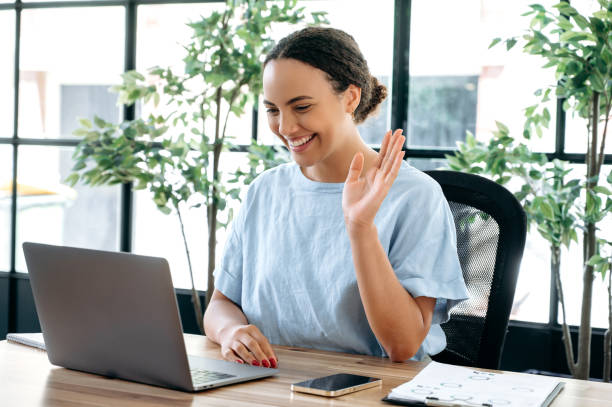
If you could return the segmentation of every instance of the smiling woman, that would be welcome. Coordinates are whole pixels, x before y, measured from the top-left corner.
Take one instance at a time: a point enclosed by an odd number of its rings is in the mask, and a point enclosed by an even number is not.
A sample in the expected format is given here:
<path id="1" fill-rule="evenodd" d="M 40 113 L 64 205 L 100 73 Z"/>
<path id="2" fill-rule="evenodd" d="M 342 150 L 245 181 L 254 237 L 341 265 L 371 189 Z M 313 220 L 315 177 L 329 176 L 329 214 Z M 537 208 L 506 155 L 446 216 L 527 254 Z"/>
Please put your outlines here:
<path id="1" fill-rule="evenodd" d="M 446 201 L 437 183 L 403 161 L 402 146 L 405 140 L 401 130 L 386 132 L 379 154 L 366 145 L 357 128 L 377 107 L 386 96 L 386 90 L 370 73 L 366 62 L 353 38 L 338 29 L 310 27 L 296 32 L 281 40 L 268 55 L 264 64 L 263 91 L 269 127 L 291 152 L 294 161 L 265 172 L 252 183 L 227 241 L 221 264 L 215 274 L 217 288 L 206 311 L 205 328 L 207 336 L 220 344 L 225 359 L 273 368 L 278 362 L 270 343 L 390 357 L 394 362 L 439 353 L 445 346 L 445 338 L 439 324 L 447 320 L 451 307 L 468 297 L 456 252 L 454 224 Z"/>

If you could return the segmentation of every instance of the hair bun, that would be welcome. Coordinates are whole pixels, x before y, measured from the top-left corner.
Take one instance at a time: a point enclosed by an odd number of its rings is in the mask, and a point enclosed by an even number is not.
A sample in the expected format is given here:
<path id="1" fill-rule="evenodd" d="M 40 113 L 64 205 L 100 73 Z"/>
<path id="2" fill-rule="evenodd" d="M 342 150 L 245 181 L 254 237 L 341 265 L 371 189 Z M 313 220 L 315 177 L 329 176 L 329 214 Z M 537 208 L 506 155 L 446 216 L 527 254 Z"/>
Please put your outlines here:
<path id="1" fill-rule="evenodd" d="M 354 113 L 354 118 L 356 123 L 361 123 L 369 116 L 374 113 L 382 102 L 387 96 L 388 92 L 386 87 L 380 83 L 376 77 L 372 76 L 370 78 L 370 95 L 362 95 L 362 101 Z"/>

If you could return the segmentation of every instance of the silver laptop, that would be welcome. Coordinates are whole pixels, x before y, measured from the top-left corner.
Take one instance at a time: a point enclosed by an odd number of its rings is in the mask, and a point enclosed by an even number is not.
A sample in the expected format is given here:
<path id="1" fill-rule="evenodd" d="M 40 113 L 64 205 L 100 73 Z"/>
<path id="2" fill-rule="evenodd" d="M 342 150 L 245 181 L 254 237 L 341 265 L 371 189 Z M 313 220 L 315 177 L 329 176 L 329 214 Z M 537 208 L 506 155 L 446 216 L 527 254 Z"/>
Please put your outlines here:
<path id="1" fill-rule="evenodd" d="M 36 307 L 49 359 L 52 364 L 76 370 L 187 391 L 197 391 L 274 375 L 279 370 L 187 355 L 177 303 L 166 259 L 131 254 L 46 245 L 26 242 L 23 247 Z"/>

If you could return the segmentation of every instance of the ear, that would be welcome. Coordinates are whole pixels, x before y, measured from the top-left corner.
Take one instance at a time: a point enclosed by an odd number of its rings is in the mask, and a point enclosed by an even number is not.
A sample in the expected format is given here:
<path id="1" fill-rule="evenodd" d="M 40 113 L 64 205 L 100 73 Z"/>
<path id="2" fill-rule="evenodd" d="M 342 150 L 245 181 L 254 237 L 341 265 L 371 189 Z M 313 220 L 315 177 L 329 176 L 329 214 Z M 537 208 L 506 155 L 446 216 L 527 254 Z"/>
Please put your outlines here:
<path id="1" fill-rule="evenodd" d="M 361 88 L 360 88 L 353 84 L 350 84 L 344 93 L 344 97 L 345 111 L 352 115 L 359 105 L 361 98 Z"/>

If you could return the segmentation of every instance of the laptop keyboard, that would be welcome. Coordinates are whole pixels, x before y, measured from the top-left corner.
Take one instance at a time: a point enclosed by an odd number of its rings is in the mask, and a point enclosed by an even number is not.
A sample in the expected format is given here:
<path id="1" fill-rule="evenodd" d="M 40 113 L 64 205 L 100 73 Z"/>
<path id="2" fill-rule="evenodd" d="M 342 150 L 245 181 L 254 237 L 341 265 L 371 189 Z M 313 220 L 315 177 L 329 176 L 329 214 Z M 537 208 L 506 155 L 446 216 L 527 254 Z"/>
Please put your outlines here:
<path id="1" fill-rule="evenodd" d="M 217 372 L 196 368 L 190 368 L 191 375 L 194 386 L 199 386 L 213 381 L 235 377 L 236 376 L 228 374 Z"/>

